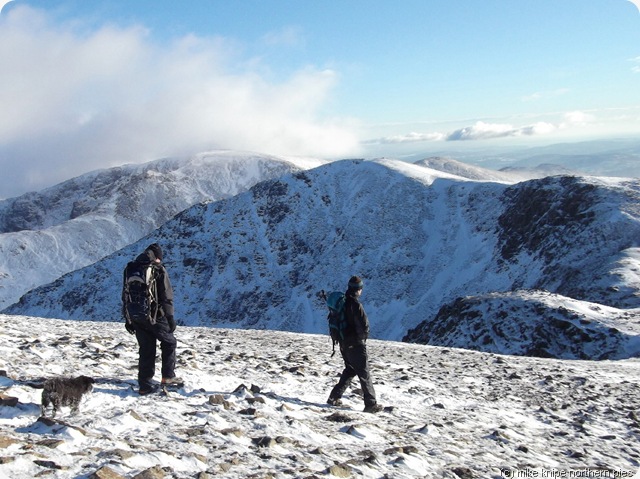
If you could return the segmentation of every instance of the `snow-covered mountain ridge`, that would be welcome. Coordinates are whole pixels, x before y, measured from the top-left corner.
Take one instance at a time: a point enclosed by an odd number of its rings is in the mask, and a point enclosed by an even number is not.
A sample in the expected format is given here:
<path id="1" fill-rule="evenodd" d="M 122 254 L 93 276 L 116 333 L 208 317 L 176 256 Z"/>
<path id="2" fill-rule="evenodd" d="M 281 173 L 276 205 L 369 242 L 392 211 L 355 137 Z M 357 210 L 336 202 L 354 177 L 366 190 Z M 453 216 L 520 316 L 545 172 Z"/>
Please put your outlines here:
<path id="1" fill-rule="evenodd" d="M 365 278 L 364 303 L 371 320 L 373 338 L 398 339 L 423 322 L 433 321 L 441 307 L 461 297 L 524 289 L 545 290 L 562 296 L 624 310 L 637 308 L 639 293 L 640 182 L 630 179 L 551 177 L 514 184 L 466 180 L 450 174 L 394 160 L 337 162 L 263 182 L 234 197 L 189 208 L 146 237 L 92 265 L 69 274 L 50 284 L 32 291 L 4 312 L 69 319 L 119 321 L 121 276 L 124 265 L 153 241 L 162 244 L 176 294 L 177 317 L 181 324 L 321 333 L 326 332 L 325 310 L 315 295 L 321 289 L 342 289 L 350 275 L 359 274 Z M 637 325 L 621 328 L 628 355 L 637 355 Z M 564 340 L 547 348 L 562 355 Z M 605 341 L 603 335 L 592 340 Z"/>
<path id="2" fill-rule="evenodd" d="M 87 265 L 139 239 L 155 229 L 173 216 L 196 203 L 230 197 L 265 179 L 276 178 L 286 173 L 321 164 L 321 160 L 295 160 L 252 153 L 224 151 L 201 153 L 191 158 L 158 160 L 140 165 L 130 165 L 89 173 L 44 190 L 0 201 L 0 308 L 14 302 L 23 294 L 34 287 L 51 282 L 66 273 Z"/>
<path id="3" fill-rule="evenodd" d="M 604 361 L 574 361 L 505 356 L 462 350 L 383 341 L 369 341 L 372 375 L 379 402 L 389 408 L 375 416 L 362 412 L 363 402 L 356 384 L 346 392 L 343 410 L 327 406 L 325 400 L 342 367 L 339 357 L 330 357 L 331 348 L 326 335 L 322 336 L 266 331 L 178 327 L 178 373 L 185 379 L 185 387 L 167 397 L 156 395 L 140 397 L 135 390 L 137 343 L 118 323 L 79 322 L 0 315 L 0 477 L 19 479 L 46 477 L 58 479 L 95 478 L 123 479 L 146 478 L 205 479 L 288 478 L 317 479 L 321 477 L 485 479 L 520 477 L 632 477 L 640 469 L 640 419 L 637 408 L 640 401 L 640 360 Z M 41 389 L 35 388 L 44 378 L 83 374 L 96 379 L 94 391 L 83 399 L 77 416 L 62 408 L 55 420 L 39 418 Z"/>
<path id="4" fill-rule="evenodd" d="M 443 306 L 433 320 L 423 322 L 405 336 L 404 340 L 410 342 L 527 356 L 579 359 L 616 359 L 640 356 L 640 313 L 639 309 L 624 310 L 573 299 L 543 291 L 534 290 L 499 293 L 488 293 L 483 295 L 463 297 Z"/>

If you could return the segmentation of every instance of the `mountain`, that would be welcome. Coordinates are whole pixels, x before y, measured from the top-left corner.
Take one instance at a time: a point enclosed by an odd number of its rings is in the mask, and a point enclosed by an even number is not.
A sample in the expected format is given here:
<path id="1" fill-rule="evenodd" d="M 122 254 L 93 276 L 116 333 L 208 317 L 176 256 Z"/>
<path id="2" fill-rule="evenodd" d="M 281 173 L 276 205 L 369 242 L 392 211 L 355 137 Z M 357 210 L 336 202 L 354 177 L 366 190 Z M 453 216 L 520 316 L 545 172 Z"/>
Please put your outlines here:
<path id="1" fill-rule="evenodd" d="M 513 184 L 473 181 L 396 160 L 335 162 L 254 185 L 249 191 L 224 200 L 193 206 L 170 220 L 152 234 L 98 262 L 24 295 L 19 302 L 5 309 L 4 313 L 81 320 L 120 321 L 121 272 L 126 264 L 152 242 L 158 241 L 165 249 L 165 257 L 176 294 L 177 319 L 185 325 L 282 330 L 313 333 L 326 332 L 325 308 L 316 295 L 319 290 L 343 289 L 352 273 L 365 277 L 363 301 L 371 320 L 373 338 L 399 340 L 423 322 L 433 321 L 441 307 L 461 297 L 525 289 L 546 290 L 565 297 L 621 309 L 637 308 L 640 287 L 638 238 L 640 233 L 639 182 L 602 178 L 552 177 Z M 638 335 L 637 327 L 627 334 Z"/>
<path id="2" fill-rule="evenodd" d="M 462 350 L 373 340 L 369 342 L 372 376 L 378 399 L 387 409 L 375 415 L 362 412 L 363 403 L 355 383 L 346 391 L 344 408 L 333 408 L 324 403 L 343 366 L 338 356 L 331 358 L 328 337 L 278 332 L 179 327 L 176 332 L 178 340 L 178 373 L 185 381 L 185 387 L 168 395 L 138 396 L 136 380 L 137 343 L 120 324 L 70 321 L 0 315 L 0 476 L 13 479 L 50 478 L 142 478 L 208 479 L 356 477 L 375 478 L 437 478 L 460 479 L 517 477 L 636 477 L 640 469 L 639 364 L 638 360 L 591 362 L 503 356 Z M 96 379 L 93 392 L 85 396 L 76 415 L 63 407 L 55 419 L 39 417 L 42 379 L 63 375 L 88 375 Z"/>
<path id="3" fill-rule="evenodd" d="M 148 234 L 176 214 L 197 203 L 229 197 L 243 191 L 260 181 L 321 164 L 320 160 L 293 160 L 258 154 L 226 151 L 217 151 L 197 155 L 192 158 L 159 160 L 140 165 L 130 165 L 89 173 L 39 192 L 34 192 L 0 202 L 0 308 L 14 302 L 23 294 L 34 287 L 51 282 L 64 274 L 92 263 Z"/>
<path id="4" fill-rule="evenodd" d="M 448 157 L 430 157 L 416 161 L 415 164 L 435 170 L 452 174 L 464 178 L 482 181 L 492 181 L 508 183 L 514 183 L 532 179 L 537 179 L 557 175 L 579 175 L 579 173 L 557 165 L 549 164 L 543 164 L 533 167 L 506 167 L 502 168 L 498 171 L 474 165 L 467 164 Z"/>
<path id="5" fill-rule="evenodd" d="M 410 331 L 402 340 L 409 342 L 471 349 L 506 354 L 553 358 L 611 360 L 640 356 L 640 313 L 638 309 L 624 310 L 572 299 L 547 292 L 534 290 L 487 294 L 459 298 L 441 308 L 434 319 L 425 321 Z"/>
<path id="6" fill-rule="evenodd" d="M 538 178 L 545 176 L 561 174 L 598 176 L 603 177 L 640 177 L 640 138 L 636 137 L 606 139 L 514 148 L 484 144 L 480 145 L 465 144 L 463 149 L 457 141 L 443 149 L 405 155 L 403 159 L 409 162 L 431 161 L 432 158 L 452 160 L 472 168 L 477 166 L 493 175 L 497 171 L 521 175 L 520 180 Z"/>
<path id="7" fill-rule="evenodd" d="M 560 165 L 573 170 L 583 171 L 596 176 L 623 177 L 640 177 L 640 139 L 636 138 L 623 138 L 570 143 L 563 143 L 524 149 L 507 153 L 504 156 L 513 160 L 512 167 L 530 167 L 542 162 Z"/>

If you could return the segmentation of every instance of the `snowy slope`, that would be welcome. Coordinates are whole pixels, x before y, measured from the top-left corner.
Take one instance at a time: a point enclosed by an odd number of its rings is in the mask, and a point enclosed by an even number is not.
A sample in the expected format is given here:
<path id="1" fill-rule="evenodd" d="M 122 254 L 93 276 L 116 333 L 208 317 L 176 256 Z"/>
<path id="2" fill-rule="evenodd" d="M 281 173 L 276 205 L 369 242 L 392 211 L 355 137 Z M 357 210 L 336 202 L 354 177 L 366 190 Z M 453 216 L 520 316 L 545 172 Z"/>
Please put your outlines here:
<path id="1" fill-rule="evenodd" d="M 139 397 L 136 392 L 137 344 L 120 324 L 50 320 L 0 315 L 0 476 L 13 479 L 140 478 L 317 478 L 321 477 L 485 479 L 520 477 L 631 477 L 640 472 L 640 418 L 637 407 L 640 402 L 640 360 L 590 362 L 502 356 L 471 351 L 369 340 L 373 380 L 379 400 L 388 409 L 376 415 L 364 413 L 356 384 L 346 392 L 344 409 L 331 408 L 324 403 L 342 365 L 337 357 L 331 358 L 327 337 L 268 331 L 228 330 L 178 327 L 178 372 L 185 380 L 185 387 L 166 398 L 158 395 Z M 39 418 L 41 389 L 35 388 L 44 378 L 83 374 L 96 378 L 95 390 L 84 399 L 76 416 L 64 407 L 55 420 Z"/>
<path id="2" fill-rule="evenodd" d="M 119 320 L 121 272 L 126 263 L 153 241 L 161 242 L 176 294 L 177 318 L 182 324 L 242 328 L 271 329 L 313 333 L 325 332 L 325 310 L 315 294 L 321 289 L 343 289 L 350 275 L 359 274 L 366 279 L 363 300 L 372 323 L 372 336 L 381 339 L 400 339 L 419 324 L 433 319 L 442 306 L 459 297 L 520 289 L 543 289 L 574 299 L 624 309 L 638 307 L 640 219 L 637 180 L 553 177 L 513 185 L 471 181 L 416 165 L 390 160 L 371 162 L 341 161 L 255 185 L 250 191 L 222 201 L 195 206 L 178 215 L 148 237 L 113 254 L 103 260 L 26 294 L 19 303 L 5 309 L 6 313 L 83 320 Z"/>
<path id="3" fill-rule="evenodd" d="M 179 212 L 199 202 L 216 200 L 235 195 L 260 181 L 321 164 L 320 160 L 295 160 L 242 152 L 218 151 L 197 155 L 191 158 L 159 160 L 141 165 L 130 165 L 86 174 L 42 191 L 0 201 L 0 308 L 14 302 L 23 294 L 34 287 L 51 282 L 66 273 L 87 265 L 137 240 L 152 231 Z"/>
<path id="4" fill-rule="evenodd" d="M 612 359 L 640 357 L 640 309 L 622 310 L 593 303 L 575 300 L 547 292 L 528 290 L 460 298 L 442 307 L 433 320 L 423 322 L 405 336 L 405 341 L 425 344 L 467 348 L 504 354 L 577 359 Z"/>

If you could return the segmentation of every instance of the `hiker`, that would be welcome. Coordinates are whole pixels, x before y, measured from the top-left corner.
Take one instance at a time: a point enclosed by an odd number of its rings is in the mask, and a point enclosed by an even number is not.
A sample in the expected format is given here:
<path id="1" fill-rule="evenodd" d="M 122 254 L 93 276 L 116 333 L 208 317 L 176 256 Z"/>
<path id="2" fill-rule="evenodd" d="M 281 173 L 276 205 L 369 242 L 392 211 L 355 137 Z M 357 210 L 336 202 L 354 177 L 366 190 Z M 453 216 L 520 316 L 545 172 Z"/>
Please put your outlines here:
<path id="1" fill-rule="evenodd" d="M 122 299 L 126 330 L 131 334 L 135 334 L 139 345 L 138 378 L 139 394 L 144 395 L 155 391 L 157 387 L 152 382 L 155 372 L 156 342 L 160 341 L 162 368 L 162 386 L 182 384 L 182 380 L 175 376 L 176 350 L 177 343 L 174 333 L 176 326 L 174 317 L 173 292 L 168 273 L 162 263 L 163 254 L 161 248 L 157 243 L 153 243 L 131 263 L 125 269 Z M 156 306 L 152 310 L 145 319 L 136 315 L 132 318 L 126 307 L 128 299 L 125 294 L 128 270 L 145 271 L 151 264 L 155 283 L 152 289 Z"/>
<path id="2" fill-rule="evenodd" d="M 359 300 L 363 287 L 363 281 L 359 276 L 354 276 L 349 280 L 344 309 L 346 325 L 343 337 L 339 342 L 339 348 L 345 364 L 345 368 L 342 373 L 338 382 L 332 390 L 327 403 L 334 406 L 341 405 L 341 398 L 354 377 L 358 376 L 364 397 L 364 412 L 376 413 L 383 409 L 377 402 L 372 380 L 370 374 L 366 344 L 369 333 L 369 322 L 363 307 Z"/>

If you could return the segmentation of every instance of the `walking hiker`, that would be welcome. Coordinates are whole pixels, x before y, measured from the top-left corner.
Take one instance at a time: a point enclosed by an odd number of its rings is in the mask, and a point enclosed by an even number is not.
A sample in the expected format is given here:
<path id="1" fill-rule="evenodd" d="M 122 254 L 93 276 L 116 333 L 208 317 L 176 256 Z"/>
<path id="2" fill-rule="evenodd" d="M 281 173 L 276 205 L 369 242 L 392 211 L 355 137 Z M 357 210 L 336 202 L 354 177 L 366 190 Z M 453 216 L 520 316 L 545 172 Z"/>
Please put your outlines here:
<path id="1" fill-rule="evenodd" d="M 362 305 L 359 300 L 363 287 L 363 280 L 357 276 L 353 276 L 349 281 L 344 303 L 344 315 L 345 327 L 338 342 L 341 354 L 345 363 L 345 367 L 338 382 L 333 388 L 326 403 L 336 406 L 341 404 L 341 398 L 354 377 L 359 378 L 364 398 L 364 412 L 376 413 L 384 409 L 377 402 L 375 393 L 370 373 L 366 343 L 369 333 L 369 321 Z"/>
<path id="2" fill-rule="evenodd" d="M 161 349 L 161 361 L 162 385 L 182 385 L 182 380 L 176 377 L 175 372 L 177 342 L 174 333 L 176 326 L 174 317 L 173 292 L 168 273 L 162 263 L 162 249 L 157 243 L 153 243 L 133 261 L 128 264 L 124 271 L 122 297 L 124 318 L 126 330 L 131 334 L 135 334 L 139 347 L 138 376 L 139 394 L 144 395 L 155 391 L 158 387 L 152 382 L 155 372 L 156 347 L 159 340 Z"/>

